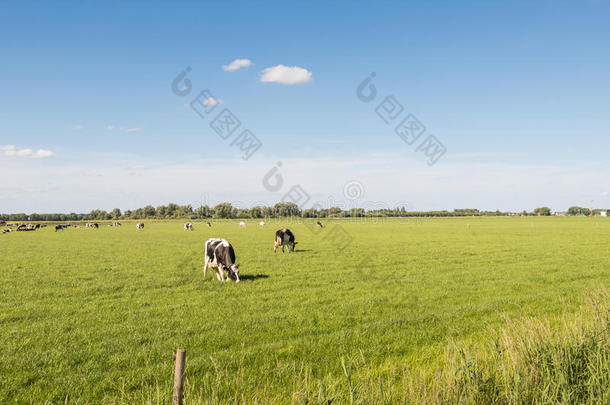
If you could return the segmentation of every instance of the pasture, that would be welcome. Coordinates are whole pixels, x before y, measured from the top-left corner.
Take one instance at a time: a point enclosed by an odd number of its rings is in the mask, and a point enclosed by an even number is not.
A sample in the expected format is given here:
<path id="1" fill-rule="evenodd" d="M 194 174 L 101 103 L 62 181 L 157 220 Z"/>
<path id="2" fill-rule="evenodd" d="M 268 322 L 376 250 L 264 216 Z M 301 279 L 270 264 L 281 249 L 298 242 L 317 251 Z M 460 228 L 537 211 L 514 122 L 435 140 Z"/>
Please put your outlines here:
<path id="1" fill-rule="evenodd" d="M 242 229 L 236 221 L 214 221 L 211 229 L 196 220 L 194 232 L 183 230 L 183 222 L 148 222 L 140 233 L 131 222 L 117 228 L 102 226 L 98 229 L 72 228 L 56 233 L 49 227 L 33 232 L 16 232 L 0 236 L 0 403 L 22 402 L 29 403 L 170 403 L 173 379 L 172 354 L 178 346 L 187 350 L 185 403 L 256 403 L 327 402 L 342 389 L 348 394 L 334 399 L 367 402 L 367 392 L 381 391 L 399 378 L 400 370 L 424 370 L 442 366 L 447 347 L 455 342 L 475 346 L 511 319 L 526 317 L 552 320 L 578 309 L 586 293 L 610 285 L 610 220 L 603 218 L 497 218 L 405 219 L 362 221 L 327 220 L 323 229 L 272 219 L 261 229 L 253 219 Z M 233 244 L 240 267 L 241 283 L 219 283 L 211 271 L 203 280 L 203 244 L 209 237 L 223 237 Z M 294 254 L 273 253 L 274 232 L 284 225 L 293 230 L 299 243 Z M 330 235 L 338 224 L 350 237 L 345 246 Z"/>

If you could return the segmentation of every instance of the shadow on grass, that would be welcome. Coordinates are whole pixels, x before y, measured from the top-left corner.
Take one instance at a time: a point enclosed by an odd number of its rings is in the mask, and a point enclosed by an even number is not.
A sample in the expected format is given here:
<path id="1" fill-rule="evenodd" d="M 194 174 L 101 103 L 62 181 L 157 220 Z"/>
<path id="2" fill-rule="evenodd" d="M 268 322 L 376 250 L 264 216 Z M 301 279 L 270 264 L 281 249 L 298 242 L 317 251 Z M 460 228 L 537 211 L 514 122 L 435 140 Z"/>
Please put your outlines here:
<path id="1" fill-rule="evenodd" d="M 264 279 L 269 278 L 269 276 L 265 274 L 257 274 L 255 275 L 240 275 L 240 281 L 255 281 L 258 279 Z"/>

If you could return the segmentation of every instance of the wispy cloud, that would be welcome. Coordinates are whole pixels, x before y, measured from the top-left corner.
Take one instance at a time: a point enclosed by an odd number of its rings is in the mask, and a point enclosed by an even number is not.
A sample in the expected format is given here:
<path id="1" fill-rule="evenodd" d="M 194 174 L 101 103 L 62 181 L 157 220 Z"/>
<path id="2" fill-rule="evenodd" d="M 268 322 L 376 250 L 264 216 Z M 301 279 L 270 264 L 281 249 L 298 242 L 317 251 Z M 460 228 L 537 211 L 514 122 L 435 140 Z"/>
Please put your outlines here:
<path id="1" fill-rule="evenodd" d="M 137 127 L 129 127 L 121 126 L 117 127 L 111 124 L 106 126 L 106 129 L 111 131 L 118 128 L 119 131 L 128 132 L 137 132 L 141 131 L 141 128 Z"/>
<path id="2" fill-rule="evenodd" d="M 79 124 L 75 125 L 73 127 L 74 130 L 80 130 L 84 129 L 84 126 Z"/>
<path id="3" fill-rule="evenodd" d="M 275 82 L 288 85 L 301 84 L 313 81 L 312 72 L 300 67 L 295 66 L 291 67 L 280 64 L 276 66 L 266 68 L 261 71 L 261 75 L 260 82 Z"/>
<path id="4" fill-rule="evenodd" d="M 252 65 L 253 64 L 251 60 L 247 59 L 236 59 L 227 65 L 223 65 L 222 68 L 225 71 L 235 71 L 243 67 L 247 67 Z"/>
<path id="5" fill-rule="evenodd" d="M 416 160 L 406 161 L 401 153 L 389 153 L 375 157 L 354 156 L 315 158 L 282 158 L 281 176 L 286 183 L 280 193 L 270 193 L 261 186 L 261 179 L 268 173 L 278 156 L 263 156 L 244 163 L 241 159 L 209 158 L 178 163 L 128 155 L 107 156 L 86 152 L 64 164 L 46 166 L 44 171 L 32 165 L 19 165 L 12 159 L 0 159 L 0 171 L 3 175 L 3 189 L 25 189 L 21 193 L 8 196 L 0 192 L 0 205 L 13 212 L 88 210 L 96 208 L 135 207 L 172 201 L 188 203 L 197 200 L 202 193 L 210 192 L 213 202 L 232 201 L 238 206 L 249 206 L 258 201 L 276 203 L 295 184 L 300 184 L 312 198 L 307 207 L 316 202 L 369 207 L 379 203 L 386 207 L 394 207 L 398 201 L 409 201 L 410 210 L 450 209 L 473 206 L 482 209 L 517 211 L 547 205 L 554 210 L 565 210 L 572 205 L 587 205 L 590 199 L 609 189 L 610 184 L 605 176 L 607 163 L 574 166 L 535 164 L 521 165 L 497 163 L 447 162 L 431 168 Z M 365 187 L 364 197 L 356 202 L 345 200 L 342 193 L 345 183 L 355 179 Z M 205 184 L 196 186 L 201 178 L 208 179 Z M 160 197 L 159 186 L 164 191 Z M 387 184 L 397 185 L 388 189 Z"/>
<path id="6" fill-rule="evenodd" d="M 0 151 L 2 151 L 4 156 L 14 157 L 37 158 L 43 158 L 53 156 L 54 152 L 48 150 L 40 149 L 36 151 L 28 148 L 24 149 L 18 149 L 13 145 L 6 145 L 0 147 Z"/>
<path id="7" fill-rule="evenodd" d="M 206 106 L 214 106 L 219 104 L 223 101 L 222 100 L 214 98 L 215 97 L 209 97 L 203 101 L 203 104 Z"/>

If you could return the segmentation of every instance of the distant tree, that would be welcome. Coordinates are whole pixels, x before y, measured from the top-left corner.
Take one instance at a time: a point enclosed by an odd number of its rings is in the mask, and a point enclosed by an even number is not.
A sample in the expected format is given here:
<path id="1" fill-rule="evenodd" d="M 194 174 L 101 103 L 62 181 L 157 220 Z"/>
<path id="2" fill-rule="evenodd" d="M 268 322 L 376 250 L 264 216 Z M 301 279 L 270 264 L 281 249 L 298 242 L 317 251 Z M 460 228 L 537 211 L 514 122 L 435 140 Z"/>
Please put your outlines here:
<path id="1" fill-rule="evenodd" d="M 156 211 L 156 217 L 161 218 L 165 218 L 167 214 L 167 207 L 161 205 L 157 207 L 155 211 Z"/>
<path id="2" fill-rule="evenodd" d="M 342 216 L 343 211 L 338 207 L 331 207 L 329 210 L 329 216 L 335 217 Z"/>
<path id="3" fill-rule="evenodd" d="M 114 208 L 110 213 L 110 215 L 111 219 L 116 220 L 117 220 L 122 217 L 121 216 L 122 214 L 120 209 L 118 208 Z"/>
<path id="4" fill-rule="evenodd" d="M 165 217 L 167 218 L 171 218 L 174 217 L 175 213 L 178 209 L 179 207 L 178 205 L 173 203 L 169 203 L 166 208 L 166 213 Z"/>
<path id="5" fill-rule="evenodd" d="M 249 211 L 249 217 L 259 219 L 257 218 L 262 218 L 264 217 L 264 213 L 262 207 L 258 206 L 254 206 L 256 207 L 252 207 Z"/>
<path id="6" fill-rule="evenodd" d="M 589 215 L 590 213 L 590 209 L 577 206 L 573 206 L 568 209 L 568 215 L 574 215 L 572 216 L 583 215 Z"/>
<path id="7" fill-rule="evenodd" d="M 174 218 L 189 218 L 193 215 L 193 210 L 191 205 L 184 205 L 182 206 L 178 206 L 178 207 L 174 213 Z"/>
<path id="8" fill-rule="evenodd" d="M 539 207 L 534 210 L 534 212 L 537 216 L 538 214 L 541 216 L 550 216 L 551 214 L 551 209 L 548 207 Z"/>
<path id="9" fill-rule="evenodd" d="M 214 207 L 214 218 L 231 218 L 233 212 L 233 208 L 231 204 L 232 203 L 224 202 L 219 204 Z"/>
<path id="10" fill-rule="evenodd" d="M 315 218 L 319 217 L 319 211 L 314 208 L 310 208 L 302 211 L 302 217 L 307 218 Z"/>
<path id="11" fill-rule="evenodd" d="M 195 218 L 199 218 L 203 219 L 211 217 L 213 213 L 212 209 L 206 205 L 205 206 L 201 206 L 193 210 L 193 215 Z"/>
<path id="12" fill-rule="evenodd" d="M 142 218 L 152 218 L 155 216 L 156 212 L 155 208 L 151 205 L 147 205 L 142 209 L 143 211 Z"/>

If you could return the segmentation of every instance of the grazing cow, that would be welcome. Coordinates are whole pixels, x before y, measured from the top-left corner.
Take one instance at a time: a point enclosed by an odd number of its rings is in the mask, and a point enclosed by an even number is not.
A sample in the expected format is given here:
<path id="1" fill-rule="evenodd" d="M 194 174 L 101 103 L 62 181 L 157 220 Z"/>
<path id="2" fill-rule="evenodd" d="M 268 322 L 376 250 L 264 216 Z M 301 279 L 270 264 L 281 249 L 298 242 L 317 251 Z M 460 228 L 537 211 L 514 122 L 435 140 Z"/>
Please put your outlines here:
<path id="1" fill-rule="evenodd" d="M 97 223 L 93 223 L 92 226 L 94 229 L 98 229 L 99 228 L 99 224 Z"/>
<path id="2" fill-rule="evenodd" d="M 193 231 L 194 228 L 193 227 L 192 223 L 185 223 L 184 226 L 184 230 L 188 230 Z"/>
<path id="3" fill-rule="evenodd" d="M 215 268 L 217 279 L 220 281 L 229 281 L 229 279 L 239 282 L 239 265 L 235 264 L 235 253 L 233 248 L 230 243 L 223 239 L 217 238 L 211 238 L 206 241 L 204 247 L 204 278 L 206 277 L 207 267 Z M 227 273 L 226 280 L 225 279 L 225 270 Z"/>
<path id="4" fill-rule="evenodd" d="M 261 227 L 265 227 L 265 225 L 266 225 L 264 221 L 260 221 L 262 222 L 259 222 L 259 226 Z"/>
<path id="5" fill-rule="evenodd" d="M 320 228 L 323 228 L 323 224 L 319 221 L 318 220 L 316 225 Z"/>
<path id="6" fill-rule="evenodd" d="M 209 222 L 206 222 L 207 226 L 210 227 L 213 225 Z"/>
<path id="7" fill-rule="evenodd" d="M 246 223 L 242 221 L 239 223 L 239 226 L 244 228 L 246 227 Z"/>
<path id="8" fill-rule="evenodd" d="M 291 230 L 284 228 L 276 231 L 274 246 L 274 252 L 276 252 L 277 248 L 280 247 L 282 248 L 282 252 L 284 252 L 284 246 L 286 246 L 288 252 L 294 252 L 295 245 L 299 242 L 295 242 L 295 237 Z"/>
<path id="9" fill-rule="evenodd" d="M 55 226 L 55 232 L 57 232 L 59 230 L 63 230 L 67 228 L 67 225 L 64 225 L 60 224 Z"/>
<path id="10" fill-rule="evenodd" d="M 136 224 L 136 227 L 138 231 L 139 231 L 143 229 L 144 229 L 144 223 L 140 223 Z"/>

